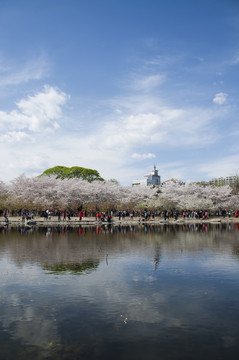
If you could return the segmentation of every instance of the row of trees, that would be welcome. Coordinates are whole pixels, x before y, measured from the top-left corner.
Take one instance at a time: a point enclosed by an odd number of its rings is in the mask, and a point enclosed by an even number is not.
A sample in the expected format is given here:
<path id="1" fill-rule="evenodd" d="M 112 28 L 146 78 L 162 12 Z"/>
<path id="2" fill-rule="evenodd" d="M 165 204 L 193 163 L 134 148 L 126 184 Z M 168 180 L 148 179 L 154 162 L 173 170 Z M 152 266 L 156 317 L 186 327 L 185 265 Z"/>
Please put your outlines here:
<path id="1" fill-rule="evenodd" d="M 24 175 L 20 175 L 9 184 L 0 181 L 0 208 L 17 211 L 21 209 L 33 209 L 44 210 L 48 208 L 77 210 L 80 207 L 86 210 L 97 210 L 106 211 L 111 209 L 118 210 L 143 209 L 143 208 L 163 210 L 175 209 L 180 211 L 185 210 L 217 210 L 220 208 L 228 210 L 239 210 L 239 195 L 233 194 L 230 186 L 224 186 L 220 187 L 191 184 L 182 185 L 178 184 L 166 184 L 160 187 L 153 188 L 140 186 L 136 187 L 126 186 L 120 186 L 116 183 L 111 181 L 96 181 L 90 182 L 77 178 L 58 178 L 55 176 L 43 176 L 35 178 L 28 178 Z"/>

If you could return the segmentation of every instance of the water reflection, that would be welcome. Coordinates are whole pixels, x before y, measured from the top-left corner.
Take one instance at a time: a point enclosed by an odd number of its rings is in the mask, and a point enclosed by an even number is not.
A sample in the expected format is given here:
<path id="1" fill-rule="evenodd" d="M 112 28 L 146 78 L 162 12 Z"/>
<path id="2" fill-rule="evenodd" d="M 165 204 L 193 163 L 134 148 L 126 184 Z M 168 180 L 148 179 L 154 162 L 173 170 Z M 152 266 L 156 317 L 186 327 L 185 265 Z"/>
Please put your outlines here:
<path id="1" fill-rule="evenodd" d="M 72 233 L 77 233 L 80 235 L 87 233 L 105 234 L 116 233 L 127 233 L 131 232 L 144 233 L 159 233 L 185 231 L 199 232 L 218 231 L 228 231 L 235 230 L 239 231 L 239 223 L 232 223 L 228 222 L 222 223 L 207 223 L 202 223 L 173 224 L 151 225 L 153 224 L 136 225 L 121 225 L 114 226 L 110 224 L 106 225 L 90 226 L 78 226 L 71 227 L 70 225 L 46 226 L 21 226 L 11 227 L 8 225 L 0 225 L 0 233 L 3 234 L 7 233 L 9 231 L 15 231 L 20 232 L 23 234 L 28 234 L 36 231 L 42 233 L 43 233 L 47 236 L 57 233 L 59 234 Z"/>
<path id="2" fill-rule="evenodd" d="M 63 273 L 68 272 L 75 275 L 84 273 L 89 273 L 94 270 L 96 270 L 99 264 L 99 262 L 95 261 L 87 260 L 89 261 L 84 261 L 81 263 L 73 263 L 75 264 L 69 263 L 63 263 L 51 265 L 47 265 L 49 264 L 43 266 L 43 269 L 49 271 L 53 274 L 59 274 Z"/>
<path id="3" fill-rule="evenodd" d="M 0 276 L 1 282 L 0 305 L 0 332 L 1 358 L 6 359 L 26 359 L 97 359 L 105 358 L 125 359 L 157 359 L 160 353 L 160 359 L 212 359 L 235 359 L 239 353 L 238 306 L 239 288 L 238 276 L 239 266 L 239 233 L 237 224 L 207 224 L 165 225 L 157 226 L 79 227 L 1 228 L 0 239 Z"/>

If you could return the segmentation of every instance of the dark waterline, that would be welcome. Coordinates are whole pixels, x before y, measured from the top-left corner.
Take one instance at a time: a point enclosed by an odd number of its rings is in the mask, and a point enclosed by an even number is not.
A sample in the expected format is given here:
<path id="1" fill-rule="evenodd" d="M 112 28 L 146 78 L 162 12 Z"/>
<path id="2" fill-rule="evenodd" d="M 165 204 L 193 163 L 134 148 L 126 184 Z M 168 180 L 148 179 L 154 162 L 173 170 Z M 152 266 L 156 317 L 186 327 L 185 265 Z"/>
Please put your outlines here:
<path id="1" fill-rule="evenodd" d="M 110 227 L 74 227 L 13 228 L 1 227 L 0 232 L 0 359 L 143 359 L 237 359 L 239 355 L 239 224 L 213 224 Z"/>

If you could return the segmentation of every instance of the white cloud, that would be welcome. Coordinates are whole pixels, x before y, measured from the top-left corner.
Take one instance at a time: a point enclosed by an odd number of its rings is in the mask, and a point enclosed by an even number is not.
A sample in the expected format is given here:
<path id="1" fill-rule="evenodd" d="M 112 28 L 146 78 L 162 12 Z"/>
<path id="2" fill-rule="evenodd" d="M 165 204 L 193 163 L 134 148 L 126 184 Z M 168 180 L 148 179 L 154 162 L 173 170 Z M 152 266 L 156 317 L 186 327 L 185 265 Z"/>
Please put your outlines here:
<path id="1" fill-rule="evenodd" d="M 40 56 L 38 59 L 30 61 L 26 64 L 21 67 L 16 68 L 15 66 L 11 64 L 5 65 L 3 60 L 1 61 L 0 68 L 0 86 L 17 85 L 22 84 L 20 83 L 25 83 L 31 80 L 39 80 L 48 75 L 49 71 L 49 64 L 46 60 L 44 56 Z"/>
<path id="2" fill-rule="evenodd" d="M 31 144 L 27 143 L 21 147 L 18 152 L 10 152 L 8 155 L 8 162 L 7 167 L 5 164 L 6 172 L 6 178 L 12 180 L 20 174 L 24 173 L 28 176 L 36 176 L 40 175 L 43 171 L 51 166 L 51 156 L 48 157 L 49 149 L 46 142 L 42 142 L 42 150 L 38 143 Z M 56 165 L 55 161 L 52 165 Z"/>
<path id="3" fill-rule="evenodd" d="M 29 130 L 34 131 L 42 131 L 47 127 L 56 129 L 58 128 L 58 124 L 52 120 L 61 118 L 62 113 L 61 106 L 65 104 L 67 97 L 65 93 L 61 92 L 54 88 L 49 86 L 45 86 L 44 91 L 33 96 L 29 96 L 27 100 L 24 99 L 18 102 L 17 105 L 23 114 L 27 116 L 29 120 Z"/>
<path id="4" fill-rule="evenodd" d="M 133 159 L 138 160 L 140 156 L 150 159 L 151 155 L 147 154 L 165 154 L 165 149 L 174 149 L 175 156 L 175 160 L 178 159 L 178 149 L 186 149 L 190 144 L 190 151 L 199 147 L 201 148 L 216 141 L 217 136 L 214 119 L 218 117 L 221 112 L 208 109 L 205 110 L 196 108 L 188 109 L 181 109 L 159 106 L 152 101 L 133 105 L 133 99 L 128 99 L 128 102 L 122 102 L 116 106 L 113 103 L 113 109 L 120 108 L 122 113 L 116 115 L 114 109 L 104 122 L 98 120 L 93 130 L 87 133 L 83 127 L 80 132 L 69 132 L 54 139 L 54 144 L 48 152 L 47 156 L 52 166 L 59 164 L 64 164 L 67 166 L 72 166 L 78 164 L 81 166 L 96 168 L 104 178 L 110 178 L 115 177 L 123 184 L 129 183 L 136 176 L 133 163 Z M 172 169 L 165 171 L 164 178 L 175 177 L 183 180 L 185 172 L 189 172 L 192 170 L 186 169 L 184 163 L 172 167 Z M 154 112 L 146 112 L 149 108 L 153 108 Z M 138 114 L 137 109 L 146 111 Z M 160 161 L 159 166 L 162 161 L 162 155 L 159 155 Z M 166 162 L 168 157 L 164 155 L 164 162 Z M 64 148 L 64 144 L 67 144 L 67 148 Z"/>
<path id="5" fill-rule="evenodd" d="M 9 132 L 5 134 L 1 135 L 0 136 L 0 142 L 7 142 L 11 143 L 22 142 L 34 142 L 34 139 L 30 136 L 24 132 L 20 131 L 18 132 Z"/>
<path id="6" fill-rule="evenodd" d="M 163 83 L 165 79 L 165 75 L 160 74 L 157 74 L 153 75 L 144 76 L 140 75 L 133 75 L 130 85 L 130 87 L 134 90 L 138 91 L 149 92 L 153 90 Z"/>
<path id="7" fill-rule="evenodd" d="M 47 168 L 56 165 L 72 166 L 77 165 L 97 169 L 104 178 L 117 178 L 121 184 L 129 184 L 135 177 L 137 167 L 141 160 L 160 158 L 159 166 L 162 171 L 161 175 L 166 179 L 174 176 L 183 180 L 185 173 L 192 171 L 186 168 L 184 163 L 165 169 L 168 160 L 168 153 L 174 153 L 174 162 L 179 159 L 181 149 L 190 147 L 190 151 L 213 143 L 218 139 L 216 119 L 227 111 L 227 107 L 220 109 L 174 107 L 164 103 L 160 98 L 145 93 L 132 96 L 114 98 L 104 102 L 96 102 L 93 106 L 87 105 L 90 110 L 80 112 L 80 116 L 71 116 L 71 126 L 66 129 L 59 129 L 56 137 L 46 133 L 59 127 L 62 114 L 62 107 L 66 103 L 68 96 L 58 89 L 46 85 L 43 90 L 16 103 L 16 109 L 9 112 L 0 111 L 1 150 L 6 148 L 6 143 L 12 141 L 8 148 L 7 161 L 2 165 L 6 170 L 4 174 L 5 178 L 12 179 L 24 171 L 29 176 L 39 174 Z M 22 141 L 16 154 L 13 152 L 14 148 L 12 144 L 19 134 L 18 141 Z M 35 139 L 34 146 L 27 140 L 24 136 L 33 134 Z M 141 174 L 141 167 L 137 173 Z M 161 161 L 165 161 L 165 167 Z M 12 164 L 11 170 L 8 165 Z M 145 173 L 144 168 L 141 175 Z"/>
<path id="8" fill-rule="evenodd" d="M 239 64 L 239 53 L 237 53 L 232 59 L 232 64 L 235 65 Z"/>
<path id="9" fill-rule="evenodd" d="M 222 157 L 218 160 L 207 162 L 200 166 L 198 166 L 198 171 L 201 172 L 205 173 L 208 178 L 219 177 L 221 176 L 224 177 L 232 175 L 238 175 L 239 173 L 239 155 L 237 154 L 235 155 L 234 155 Z"/>
<path id="10" fill-rule="evenodd" d="M 36 171 L 36 169 L 40 169 L 46 167 L 47 167 L 48 163 L 47 159 L 42 156 L 36 155 L 31 156 L 29 153 L 29 156 L 23 161 L 21 166 L 23 170 L 27 170 L 31 169 L 32 171 Z"/>
<path id="11" fill-rule="evenodd" d="M 0 110 L 0 129 L 8 133 L 8 131 L 14 131 L 26 129 L 26 130 L 34 132 L 40 132 L 51 131 L 56 129 L 60 126 L 55 120 L 59 119 L 62 115 L 62 111 L 61 107 L 66 103 L 67 95 L 55 88 L 45 85 L 43 91 L 36 94 L 27 98 L 28 99 L 23 99 L 16 103 L 18 110 L 13 110 L 8 113 Z"/>
<path id="12" fill-rule="evenodd" d="M 227 97 L 228 95 L 226 93 L 220 92 L 222 93 L 217 93 L 214 98 L 213 101 L 215 103 L 219 105 L 222 105 L 226 103 Z"/>
<path id="13" fill-rule="evenodd" d="M 133 153 L 131 156 L 132 158 L 140 160 L 149 159 L 156 158 L 156 155 L 151 153 L 147 153 L 141 154 L 137 153 Z"/>
<path id="14" fill-rule="evenodd" d="M 219 114 L 210 110 L 192 109 L 177 109 L 166 107 L 159 107 L 153 112 L 132 113 L 128 115 L 126 112 L 113 121 L 106 121 L 98 130 L 96 138 L 91 142 L 96 142 L 106 149 L 110 150 L 131 149 L 146 146 L 167 144 L 174 147 L 179 145 L 183 147 L 187 145 L 195 146 L 208 144 L 214 142 L 216 138 L 216 131 L 211 132 L 212 120 Z M 204 131 L 205 127 L 209 128 L 207 132 Z"/>

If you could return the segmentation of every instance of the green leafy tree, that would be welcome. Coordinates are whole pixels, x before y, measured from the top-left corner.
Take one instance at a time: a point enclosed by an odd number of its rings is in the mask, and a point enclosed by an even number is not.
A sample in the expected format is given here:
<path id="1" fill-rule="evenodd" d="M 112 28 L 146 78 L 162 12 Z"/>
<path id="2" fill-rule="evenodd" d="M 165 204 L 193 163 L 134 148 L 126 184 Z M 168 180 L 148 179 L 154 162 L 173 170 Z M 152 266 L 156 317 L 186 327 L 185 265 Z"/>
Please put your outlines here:
<path id="1" fill-rule="evenodd" d="M 96 181 L 94 180 L 100 181 L 104 181 L 104 179 L 102 178 L 97 170 L 81 167 L 75 166 L 70 168 L 63 166 L 55 166 L 44 171 L 40 176 L 44 176 L 45 175 L 49 176 L 54 175 L 58 178 L 62 179 L 79 178 L 83 180 L 87 180 L 89 182 Z"/>

